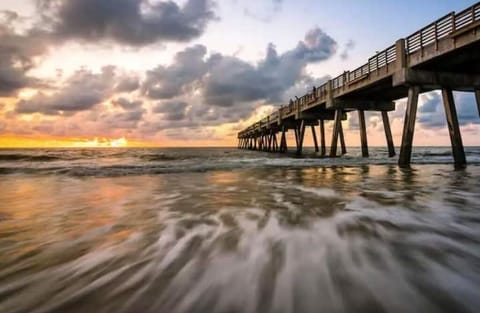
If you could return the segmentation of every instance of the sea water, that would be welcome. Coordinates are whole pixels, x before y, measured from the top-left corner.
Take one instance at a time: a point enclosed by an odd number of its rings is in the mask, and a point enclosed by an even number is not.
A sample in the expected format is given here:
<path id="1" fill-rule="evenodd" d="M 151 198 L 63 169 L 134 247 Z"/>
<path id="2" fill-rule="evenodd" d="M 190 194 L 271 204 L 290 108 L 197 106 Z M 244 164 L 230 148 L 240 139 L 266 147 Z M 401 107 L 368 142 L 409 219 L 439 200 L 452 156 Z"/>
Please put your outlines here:
<path id="1" fill-rule="evenodd" d="M 480 305 L 480 148 L 466 148 L 469 165 L 464 169 L 454 169 L 450 148 L 415 148 L 412 168 L 400 169 L 383 148 L 372 148 L 368 159 L 361 158 L 359 148 L 351 148 L 348 155 L 336 159 L 321 158 L 307 151 L 305 157 L 220 148 L 150 149 L 39 149 L 0 150 L 0 312 L 96 312 L 137 313 L 229 312 L 478 312 Z"/>

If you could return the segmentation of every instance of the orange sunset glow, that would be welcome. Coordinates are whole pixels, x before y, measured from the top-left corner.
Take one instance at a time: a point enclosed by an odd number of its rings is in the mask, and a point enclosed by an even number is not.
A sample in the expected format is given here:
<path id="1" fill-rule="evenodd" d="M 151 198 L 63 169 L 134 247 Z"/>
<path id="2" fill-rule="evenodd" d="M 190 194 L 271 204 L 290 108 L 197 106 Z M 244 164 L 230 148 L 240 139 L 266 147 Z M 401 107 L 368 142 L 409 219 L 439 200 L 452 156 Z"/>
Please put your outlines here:
<path id="1" fill-rule="evenodd" d="M 129 141 L 125 137 L 117 138 L 111 138 L 97 137 L 90 139 L 84 139 L 74 138 L 70 139 L 60 138 L 34 138 L 16 137 L 13 136 L 9 137 L 0 137 L 0 147 L 5 148 L 35 148 L 44 147 L 53 148 L 57 147 L 74 148 L 113 148 L 130 147 L 149 146 L 149 144 L 144 142 Z"/>

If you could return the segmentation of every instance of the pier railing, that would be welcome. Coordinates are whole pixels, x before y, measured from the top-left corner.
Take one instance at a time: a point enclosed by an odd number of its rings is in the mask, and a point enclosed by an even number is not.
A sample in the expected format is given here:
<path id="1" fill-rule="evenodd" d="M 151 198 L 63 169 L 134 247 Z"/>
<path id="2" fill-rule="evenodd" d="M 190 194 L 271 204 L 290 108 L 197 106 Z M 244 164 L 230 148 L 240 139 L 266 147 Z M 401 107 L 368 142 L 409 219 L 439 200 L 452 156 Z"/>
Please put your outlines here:
<path id="1" fill-rule="evenodd" d="M 275 112 L 266 118 L 262 119 L 261 123 L 255 123 L 238 134 L 248 132 L 263 124 L 305 109 L 314 105 L 319 100 L 325 100 L 330 92 L 335 93 L 339 92 L 346 87 L 358 81 L 368 77 L 373 73 L 378 73 L 385 68 L 388 72 L 390 66 L 394 66 L 397 60 L 397 54 L 396 45 L 392 45 L 384 50 L 377 53 L 369 59 L 367 63 L 351 71 L 347 71 L 325 83 L 312 89 L 312 91 L 306 94 L 301 97 L 291 101 L 288 105 L 283 105 Z M 445 38 L 457 31 L 466 29 L 474 23 L 480 21 L 480 2 L 458 13 L 452 12 L 437 20 L 405 38 L 405 53 L 407 56 L 432 45 L 438 46 L 438 41 Z"/>

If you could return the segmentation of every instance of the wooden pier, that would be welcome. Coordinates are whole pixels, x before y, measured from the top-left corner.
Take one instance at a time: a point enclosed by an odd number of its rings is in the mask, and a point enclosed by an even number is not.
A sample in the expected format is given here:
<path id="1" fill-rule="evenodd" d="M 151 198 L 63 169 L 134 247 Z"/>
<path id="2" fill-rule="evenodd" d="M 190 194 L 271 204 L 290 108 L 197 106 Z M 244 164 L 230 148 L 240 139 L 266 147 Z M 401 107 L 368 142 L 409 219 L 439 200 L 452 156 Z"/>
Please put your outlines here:
<path id="1" fill-rule="evenodd" d="M 359 121 L 362 157 L 369 157 L 366 127 L 365 111 L 377 111 L 381 112 L 389 155 L 393 158 L 395 150 L 387 112 L 395 110 L 395 100 L 407 97 L 407 102 L 400 153 L 398 161 L 400 166 L 409 166 L 411 159 L 418 100 L 420 93 L 436 90 L 441 90 L 451 142 L 454 161 L 458 167 L 466 164 L 465 155 L 452 90 L 474 92 L 480 115 L 480 2 L 458 13 L 452 12 L 405 38 L 397 40 L 395 44 L 371 57 L 367 63 L 351 71 L 347 71 L 319 86 L 312 87 L 312 91 L 281 107 L 273 113 L 238 133 L 238 148 L 283 153 L 289 150 L 286 133 L 293 129 L 295 136 L 295 150 L 298 155 L 302 153 L 305 131 L 311 130 L 315 148 L 323 156 L 327 156 L 324 122 L 334 120 L 329 156 L 333 157 L 337 156 L 337 146 L 339 141 L 342 155 L 346 153 L 342 122 L 347 119 L 347 114 L 357 110 Z M 320 147 L 317 140 L 315 126 L 319 126 Z"/>

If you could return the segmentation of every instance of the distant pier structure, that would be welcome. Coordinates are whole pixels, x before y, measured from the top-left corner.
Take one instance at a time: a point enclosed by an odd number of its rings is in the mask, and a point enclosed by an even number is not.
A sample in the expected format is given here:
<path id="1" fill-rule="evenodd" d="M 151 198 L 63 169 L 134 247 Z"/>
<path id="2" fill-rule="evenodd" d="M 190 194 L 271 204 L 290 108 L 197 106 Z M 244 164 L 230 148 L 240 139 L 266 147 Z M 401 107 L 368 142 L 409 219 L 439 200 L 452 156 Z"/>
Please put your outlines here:
<path id="1" fill-rule="evenodd" d="M 397 40 L 395 44 L 376 54 L 365 64 L 352 71 L 347 71 L 322 85 L 313 87 L 311 92 L 297 98 L 273 113 L 238 133 L 238 148 L 283 153 L 289 150 L 286 133 L 293 129 L 295 136 L 295 150 L 298 155 L 302 153 L 305 131 L 311 130 L 316 152 L 333 157 L 337 156 L 337 146 L 339 141 L 342 155 L 346 153 L 345 143 L 342 126 L 342 120 L 346 120 L 347 114 L 355 111 L 359 118 L 360 137 L 362 156 L 368 157 L 368 144 L 365 117 L 365 111 L 380 111 L 382 117 L 388 149 L 390 157 L 396 155 L 389 122 L 388 112 L 395 110 L 394 100 L 408 97 L 404 121 L 403 133 L 398 162 L 400 166 L 410 166 L 418 100 L 420 93 L 435 90 L 441 90 L 454 161 L 457 166 L 464 166 L 466 161 L 452 90 L 475 92 L 478 109 L 480 115 L 480 2 L 458 13 L 452 12 L 405 38 Z M 330 151 L 326 151 L 326 143 L 324 123 L 332 119 L 334 123 L 331 139 Z M 318 143 L 316 131 L 318 125 L 320 144 Z"/>

